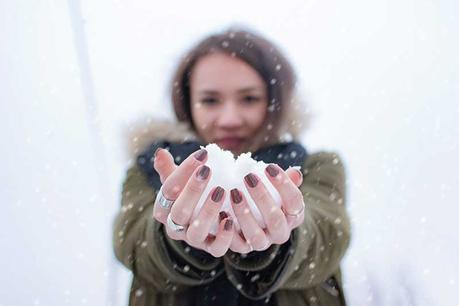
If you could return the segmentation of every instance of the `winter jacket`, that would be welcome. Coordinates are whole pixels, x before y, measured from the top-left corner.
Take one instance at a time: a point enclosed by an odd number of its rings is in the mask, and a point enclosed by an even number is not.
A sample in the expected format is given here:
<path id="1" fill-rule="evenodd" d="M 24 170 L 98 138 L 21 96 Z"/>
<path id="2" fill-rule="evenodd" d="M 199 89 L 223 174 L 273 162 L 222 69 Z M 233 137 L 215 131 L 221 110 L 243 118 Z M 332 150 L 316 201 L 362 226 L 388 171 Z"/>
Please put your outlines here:
<path id="1" fill-rule="evenodd" d="M 346 210 L 345 169 L 339 154 L 323 151 L 308 155 L 301 168 L 304 175 L 302 184 L 299 188 L 304 196 L 305 212 L 304 222 L 292 231 L 289 241 L 282 245 L 271 245 L 267 250 L 260 252 L 255 251 L 245 255 L 228 251 L 223 257 L 215 258 L 189 246 L 183 241 L 177 241 L 169 238 L 164 229 L 162 224 L 153 218 L 153 208 L 157 191 L 137 163 L 129 168 L 122 188 L 121 208 L 115 219 L 113 237 L 114 251 L 117 259 L 134 274 L 129 297 L 129 306 L 177 306 L 192 305 L 198 288 L 224 281 L 233 286 L 245 302 L 239 305 L 254 305 L 262 301 L 276 305 L 322 305 L 326 306 L 345 305 L 340 266 L 340 262 L 350 242 L 350 221 Z M 174 134 L 172 141 L 187 141 L 190 134 L 176 135 L 180 129 L 158 133 L 150 141 L 167 139 L 167 135 Z M 219 292 L 208 292 L 211 302 Z M 138 147 L 134 153 L 141 153 Z"/>

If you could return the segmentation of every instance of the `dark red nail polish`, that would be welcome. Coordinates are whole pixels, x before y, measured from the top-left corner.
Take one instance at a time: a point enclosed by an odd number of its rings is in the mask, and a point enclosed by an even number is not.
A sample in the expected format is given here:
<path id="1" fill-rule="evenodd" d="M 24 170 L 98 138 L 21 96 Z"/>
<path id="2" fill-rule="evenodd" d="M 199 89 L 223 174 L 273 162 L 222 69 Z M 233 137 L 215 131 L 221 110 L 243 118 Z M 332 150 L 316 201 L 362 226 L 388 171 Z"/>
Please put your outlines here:
<path id="1" fill-rule="evenodd" d="M 202 166 L 196 174 L 196 176 L 199 180 L 203 180 L 207 179 L 208 176 L 210 172 L 210 168 L 208 166 L 204 165 L 205 166 Z"/>
<path id="2" fill-rule="evenodd" d="M 225 211 L 221 211 L 219 214 L 219 223 L 224 219 L 228 217 L 228 215 Z"/>
<path id="3" fill-rule="evenodd" d="M 254 175 L 251 173 L 250 173 L 244 177 L 245 180 L 250 187 L 253 188 L 258 184 L 258 178 Z"/>
<path id="4" fill-rule="evenodd" d="M 219 186 L 213 191 L 211 198 L 214 202 L 219 202 L 223 196 L 224 192 L 224 189 Z"/>
<path id="5" fill-rule="evenodd" d="M 202 161 L 206 158 L 207 154 L 207 151 L 205 149 L 201 149 L 195 153 L 194 152 L 194 156 L 197 160 Z"/>
<path id="6" fill-rule="evenodd" d="M 279 170 L 273 165 L 271 164 L 267 166 L 266 170 L 271 177 L 275 177 L 279 174 Z"/>
<path id="7" fill-rule="evenodd" d="M 230 193 L 232 201 L 236 204 L 238 204 L 242 201 L 242 197 L 239 191 L 235 188 L 231 190 Z"/>
<path id="8" fill-rule="evenodd" d="M 224 230 L 229 231 L 231 230 L 233 225 L 233 221 L 231 219 L 227 219 L 224 225 Z"/>

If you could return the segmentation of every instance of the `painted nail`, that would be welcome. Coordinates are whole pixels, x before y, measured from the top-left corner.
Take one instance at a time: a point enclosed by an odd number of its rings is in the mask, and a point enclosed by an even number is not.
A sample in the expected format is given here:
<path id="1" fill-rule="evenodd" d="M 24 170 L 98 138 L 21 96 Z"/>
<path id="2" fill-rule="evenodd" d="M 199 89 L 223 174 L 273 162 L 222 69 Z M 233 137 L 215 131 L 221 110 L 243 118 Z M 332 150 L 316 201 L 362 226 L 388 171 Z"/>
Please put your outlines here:
<path id="1" fill-rule="evenodd" d="M 225 211 L 221 211 L 219 214 L 219 223 L 224 219 L 228 217 L 228 215 Z"/>
<path id="2" fill-rule="evenodd" d="M 162 148 L 158 148 L 155 150 L 154 157 L 155 159 L 157 155 L 157 154 Z"/>
<path id="3" fill-rule="evenodd" d="M 238 204 L 242 201 L 242 197 L 239 191 L 235 188 L 230 191 L 232 201 L 236 204 Z"/>
<path id="4" fill-rule="evenodd" d="M 196 174 L 196 176 L 199 180 L 203 181 L 203 180 L 207 179 L 208 176 L 210 172 L 210 168 L 208 166 L 204 165 L 205 166 L 202 166 Z"/>
<path id="5" fill-rule="evenodd" d="M 258 184 L 258 178 L 254 175 L 251 173 L 250 173 L 244 177 L 245 180 L 250 187 L 253 188 Z"/>
<path id="6" fill-rule="evenodd" d="M 233 221 L 231 219 L 227 219 L 224 225 L 224 229 L 225 231 L 229 231 L 231 230 L 233 225 Z"/>
<path id="7" fill-rule="evenodd" d="M 194 152 L 194 156 L 197 160 L 202 161 L 204 160 L 207 155 L 207 151 L 205 149 L 201 149 L 195 153 Z"/>
<path id="8" fill-rule="evenodd" d="M 268 165 L 266 169 L 268 173 L 271 177 L 276 177 L 279 173 L 279 171 L 274 165 L 270 164 L 271 165 Z"/>
<path id="9" fill-rule="evenodd" d="M 224 192 L 224 189 L 219 186 L 213 191 L 211 198 L 214 202 L 216 202 L 220 201 L 223 196 Z"/>

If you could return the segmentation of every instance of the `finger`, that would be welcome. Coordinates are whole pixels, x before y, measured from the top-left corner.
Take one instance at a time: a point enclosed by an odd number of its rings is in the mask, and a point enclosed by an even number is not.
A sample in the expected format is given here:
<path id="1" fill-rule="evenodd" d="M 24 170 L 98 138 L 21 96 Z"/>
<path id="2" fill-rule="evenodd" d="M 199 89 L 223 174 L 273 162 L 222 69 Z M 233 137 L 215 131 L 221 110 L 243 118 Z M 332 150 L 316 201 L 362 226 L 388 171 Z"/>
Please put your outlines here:
<path id="1" fill-rule="evenodd" d="M 275 164 L 270 164 L 265 169 L 268 178 L 272 184 L 277 190 L 282 200 L 282 208 L 287 218 L 289 226 L 293 226 L 297 225 L 303 221 L 304 215 L 304 208 L 305 206 L 303 196 L 301 192 L 286 173 L 279 166 Z"/>
<path id="2" fill-rule="evenodd" d="M 219 229 L 215 238 L 211 243 L 206 244 L 206 251 L 215 257 L 220 257 L 224 255 L 227 251 L 231 243 L 233 236 L 234 232 L 233 227 L 233 222 L 231 218 L 224 218 L 219 225 Z"/>
<path id="3" fill-rule="evenodd" d="M 267 229 L 273 242 L 277 244 L 283 244 L 290 238 L 290 230 L 285 215 L 280 208 L 274 201 L 271 195 L 268 191 L 266 187 L 256 175 L 252 173 L 250 173 L 243 178 L 249 193 L 259 209 L 265 221 Z"/>
<path id="4" fill-rule="evenodd" d="M 163 192 L 166 198 L 173 200 L 177 199 L 182 190 L 186 184 L 189 178 L 196 168 L 205 163 L 207 156 L 207 151 L 204 149 L 200 149 L 200 150 L 192 154 L 185 159 L 180 166 L 177 167 L 167 178 L 164 182 L 163 187 Z"/>
<path id="5" fill-rule="evenodd" d="M 191 222 L 186 235 L 188 241 L 196 245 L 202 244 L 208 235 L 210 231 L 211 226 L 214 224 L 218 217 L 225 197 L 225 191 L 222 187 L 218 186 L 211 191 L 203 204 L 201 209 L 195 219 Z"/>
<path id="6" fill-rule="evenodd" d="M 186 229 L 183 231 L 176 231 L 170 228 L 166 222 L 164 226 L 165 226 L 166 232 L 169 237 L 174 240 L 185 240 L 186 238 Z M 178 224 L 172 217 L 171 215 L 171 219 L 177 224 Z"/>
<path id="7" fill-rule="evenodd" d="M 252 251 L 253 251 L 253 249 L 251 245 L 247 242 L 242 232 L 236 233 L 233 236 L 233 238 L 231 243 L 230 248 L 233 252 L 241 253 L 242 254 L 246 254 Z"/>
<path id="8" fill-rule="evenodd" d="M 231 200 L 232 206 L 242 232 L 245 238 L 247 244 L 250 244 L 254 250 L 262 250 L 266 248 L 270 240 L 267 236 L 266 232 L 262 229 L 258 223 L 253 215 L 243 194 L 236 188 L 231 190 Z"/>
<path id="9" fill-rule="evenodd" d="M 162 195 L 168 200 L 175 201 L 185 186 L 190 177 L 197 167 L 205 163 L 207 156 L 207 151 L 204 149 L 202 149 L 192 154 L 186 159 L 182 162 L 182 164 L 175 169 L 172 174 L 168 176 L 161 188 Z M 170 208 L 165 208 L 160 205 L 157 205 L 158 197 L 155 202 L 153 214 L 156 219 L 163 223 L 165 223 L 167 216 L 170 212 Z M 166 150 L 160 150 L 157 154 L 157 158 L 159 158 L 159 154 L 164 155 Z"/>
<path id="10" fill-rule="evenodd" d="M 301 170 L 297 168 L 291 167 L 289 167 L 285 172 L 290 179 L 297 187 L 301 186 L 301 185 L 303 181 L 303 174 Z"/>
<path id="11" fill-rule="evenodd" d="M 161 183 L 165 183 L 164 182 L 177 167 L 174 162 L 173 156 L 170 154 L 168 150 L 160 148 L 158 148 L 155 153 L 154 162 L 153 160 L 153 165 L 160 177 Z"/>
<path id="12" fill-rule="evenodd" d="M 211 171 L 209 167 L 204 164 L 196 169 L 189 179 L 186 185 L 181 193 L 171 208 L 171 213 L 174 221 L 179 224 L 189 224 L 191 218 L 196 206 L 200 199 L 209 181 L 211 175 Z"/>

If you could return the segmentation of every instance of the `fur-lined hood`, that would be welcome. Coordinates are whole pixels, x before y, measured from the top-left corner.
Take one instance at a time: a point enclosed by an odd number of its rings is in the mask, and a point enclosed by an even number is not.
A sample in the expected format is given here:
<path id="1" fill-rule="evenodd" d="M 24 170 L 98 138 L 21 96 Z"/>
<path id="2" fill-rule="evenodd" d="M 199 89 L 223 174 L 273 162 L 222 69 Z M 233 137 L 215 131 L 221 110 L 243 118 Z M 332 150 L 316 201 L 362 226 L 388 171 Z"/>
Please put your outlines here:
<path id="1" fill-rule="evenodd" d="M 153 142 L 158 139 L 167 139 L 174 142 L 180 142 L 190 140 L 197 140 L 199 139 L 189 125 L 185 123 L 174 122 L 170 120 L 147 118 L 143 118 L 130 125 L 123 137 L 127 142 L 124 147 L 127 148 L 127 156 L 132 159 L 137 157 L 141 153 Z"/>

